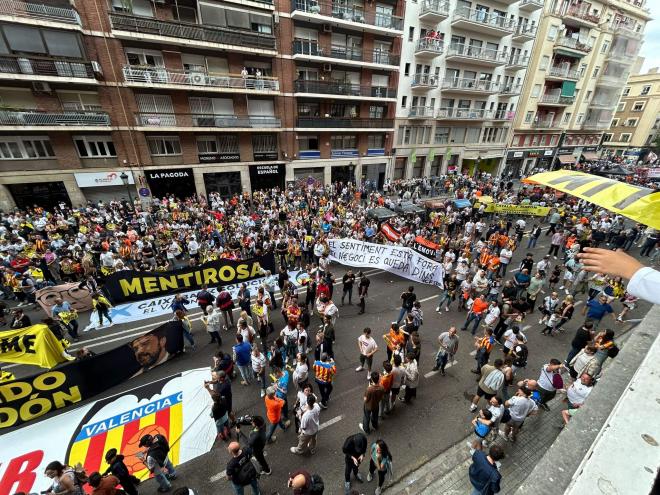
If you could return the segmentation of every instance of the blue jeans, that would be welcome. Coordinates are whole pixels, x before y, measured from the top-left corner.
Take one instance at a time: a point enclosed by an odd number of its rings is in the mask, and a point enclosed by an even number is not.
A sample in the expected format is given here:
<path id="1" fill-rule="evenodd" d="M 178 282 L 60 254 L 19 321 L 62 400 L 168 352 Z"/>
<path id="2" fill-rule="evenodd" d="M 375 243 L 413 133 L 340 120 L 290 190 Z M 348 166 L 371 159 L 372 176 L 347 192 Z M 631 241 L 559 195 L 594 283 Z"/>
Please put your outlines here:
<path id="1" fill-rule="evenodd" d="M 441 305 L 446 302 L 446 308 L 450 308 L 449 307 L 455 298 L 455 296 L 450 295 L 448 291 L 444 291 L 440 298 L 439 303 L 438 301 L 437 309 L 441 309 Z"/>
<path id="2" fill-rule="evenodd" d="M 266 436 L 266 442 L 269 442 L 275 431 L 278 425 L 284 431 L 286 428 L 284 421 L 285 420 L 281 417 L 279 422 L 274 424 L 273 423 L 269 423 Z"/>
<path id="3" fill-rule="evenodd" d="M 240 374 L 243 380 L 248 383 L 251 383 L 253 378 L 251 365 L 250 364 L 244 365 L 239 365 L 237 364 Z"/>
<path id="4" fill-rule="evenodd" d="M 468 327 L 471 322 L 474 321 L 474 324 L 471 333 L 473 335 L 475 335 L 482 318 L 482 315 L 473 313 L 474 312 L 470 312 L 462 328 L 461 329 L 466 331 Z"/>
<path id="5" fill-rule="evenodd" d="M 168 479 L 168 476 L 175 476 L 176 472 L 173 465 L 168 457 L 166 457 L 163 467 L 157 466 L 154 470 L 154 474 L 160 488 L 165 489 L 171 488 L 171 485 Z M 164 472 L 166 469 L 167 473 Z"/>
<path id="6" fill-rule="evenodd" d="M 530 237 L 530 238 L 527 245 L 527 249 L 529 249 L 536 246 L 538 239 L 539 238 L 534 237 Z"/>
<path id="7" fill-rule="evenodd" d="M 195 343 L 191 332 L 190 332 L 184 327 L 182 327 L 183 331 L 183 337 L 189 342 L 191 346 L 195 346 Z"/>
<path id="8" fill-rule="evenodd" d="M 259 495 L 261 494 L 258 483 L 257 479 L 253 479 L 250 483 L 252 490 L 253 495 Z M 245 487 L 243 486 L 232 483 L 233 488 L 236 495 L 244 495 L 244 491 Z"/>
<path id="9" fill-rule="evenodd" d="M 402 307 L 400 310 L 400 312 L 397 320 L 397 324 L 399 324 L 401 321 L 410 310 L 406 308 Z"/>

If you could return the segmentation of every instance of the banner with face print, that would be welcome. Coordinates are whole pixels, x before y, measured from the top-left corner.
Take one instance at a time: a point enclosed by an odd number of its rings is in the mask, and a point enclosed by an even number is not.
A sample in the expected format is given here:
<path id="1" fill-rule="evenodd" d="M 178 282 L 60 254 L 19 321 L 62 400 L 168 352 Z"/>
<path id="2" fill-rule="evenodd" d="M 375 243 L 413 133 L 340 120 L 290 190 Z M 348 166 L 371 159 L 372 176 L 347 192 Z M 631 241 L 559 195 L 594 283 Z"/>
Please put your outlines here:
<path id="1" fill-rule="evenodd" d="M 92 308 L 92 302 L 91 295 L 88 289 L 79 287 L 80 283 L 65 283 L 54 286 L 42 288 L 36 292 L 36 300 L 47 315 L 51 316 L 51 309 L 55 304 L 55 300 L 59 298 L 70 303 L 72 307 L 80 313 L 91 310 Z"/>

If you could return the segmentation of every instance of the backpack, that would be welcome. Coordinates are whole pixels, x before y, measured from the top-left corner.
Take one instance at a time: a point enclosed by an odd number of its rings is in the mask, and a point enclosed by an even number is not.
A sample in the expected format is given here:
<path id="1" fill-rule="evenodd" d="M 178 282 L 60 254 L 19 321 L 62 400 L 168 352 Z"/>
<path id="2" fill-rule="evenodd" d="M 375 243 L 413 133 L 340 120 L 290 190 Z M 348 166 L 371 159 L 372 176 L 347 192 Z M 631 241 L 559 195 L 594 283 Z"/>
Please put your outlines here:
<path id="1" fill-rule="evenodd" d="M 516 367 L 523 368 L 527 366 L 528 351 L 527 346 L 523 344 L 515 346 L 521 349 L 519 353 L 518 352 L 516 357 L 513 362 Z"/>
<path id="2" fill-rule="evenodd" d="M 618 355 L 620 350 L 618 346 L 616 344 L 614 345 L 608 349 L 608 354 L 607 354 L 609 358 L 614 358 Z"/>
<path id="3" fill-rule="evenodd" d="M 324 491 L 324 484 L 323 480 L 320 475 L 316 474 L 311 474 L 311 483 L 309 493 L 311 495 L 322 495 Z"/>
<path id="4" fill-rule="evenodd" d="M 252 480 L 257 478 L 257 471 L 249 455 L 245 454 L 239 462 L 239 468 L 237 472 L 232 477 L 232 482 L 238 485 L 242 486 L 246 486 L 250 484 Z"/>

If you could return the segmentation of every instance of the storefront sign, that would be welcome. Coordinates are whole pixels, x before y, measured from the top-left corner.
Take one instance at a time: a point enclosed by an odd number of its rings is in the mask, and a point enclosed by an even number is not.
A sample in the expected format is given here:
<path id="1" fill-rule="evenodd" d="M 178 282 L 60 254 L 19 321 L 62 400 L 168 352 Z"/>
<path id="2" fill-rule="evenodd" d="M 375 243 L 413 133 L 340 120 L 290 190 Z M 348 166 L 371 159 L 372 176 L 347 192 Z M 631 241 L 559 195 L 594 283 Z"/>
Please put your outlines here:
<path id="1" fill-rule="evenodd" d="M 273 161 L 278 159 L 278 155 L 277 151 L 270 151 L 268 152 L 254 152 L 253 157 L 254 155 L 254 161 Z"/>
<path id="2" fill-rule="evenodd" d="M 524 152 L 523 151 L 519 151 L 517 152 L 513 152 L 513 158 L 523 158 L 524 154 Z"/>
<path id="3" fill-rule="evenodd" d="M 149 197 L 150 195 L 150 190 L 147 188 L 140 188 L 139 191 L 138 190 L 140 196 L 145 197 Z"/>
<path id="4" fill-rule="evenodd" d="M 146 174 L 148 181 L 160 181 L 176 179 L 185 179 L 193 177 L 193 172 L 192 168 L 187 168 L 185 169 L 168 169 L 153 171 L 147 171 Z"/>
<path id="5" fill-rule="evenodd" d="M 553 154 L 553 150 L 545 150 L 544 152 L 544 156 L 549 157 L 547 156 L 552 156 Z"/>
<path id="6" fill-rule="evenodd" d="M 260 176 L 267 175 L 278 175 L 280 172 L 280 164 L 275 164 L 273 165 L 259 165 L 253 166 L 255 171 L 256 175 Z"/>
<path id="7" fill-rule="evenodd" d="M 299 151 L 299 158 L 302 159 L 309 159 L 320 158 L 320 151 L 318 150 L 306 150 L 302 151 Z"/>
<path id="8" fill-rule="evenodd" d="M 236 162 L 240 162 L 240 153 L 236 152 L 230 152 L 226 153 L 204 154 L 199 154 L 198 156 L 200 163 L 217 163 Z"/>
<path id="9" fill-rule="evenodd" d="M 376 148 L 372 149 L 368 149 L 367 152 L 367 156 L 384 156 L 385 154 L 385 149 L 383 148 Z"/>
<path id="10" fill-rule="evenodd" d="M 557 153 L 558 155 L 562 155 L 573 154 L 574 150 L 573 148 L 558 148 Z"/>
<path id="11" fill-rule="evenodd" d="M 126 171 L 87 173 L 78 173 L 74 174 L 74 177 L 78 186 L 82 188 L 87 187 L 121 186 L 124 184 L 120 177 L 123 172 L 128 176 L 128 184 L 134 184 L 134 178 L 131 170 Z"/>
<path id="12" fill-rule="evenodd" d="M 331 156 L 334 157 L 358 157 L 358 150 L 354 149 L 345 149 L 343 150 L 331 150 Z"/>

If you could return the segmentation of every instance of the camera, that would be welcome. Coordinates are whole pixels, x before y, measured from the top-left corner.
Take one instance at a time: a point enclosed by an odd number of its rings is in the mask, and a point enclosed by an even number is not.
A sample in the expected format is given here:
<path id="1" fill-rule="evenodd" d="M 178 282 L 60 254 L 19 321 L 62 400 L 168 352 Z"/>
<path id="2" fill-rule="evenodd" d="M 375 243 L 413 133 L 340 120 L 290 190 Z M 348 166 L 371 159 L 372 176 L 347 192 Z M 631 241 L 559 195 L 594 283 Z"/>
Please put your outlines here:
<path id="1" fill-rule="evenodd" d="M 248 426 L 252 424 L 253 418 L 251 415 L 244 415 L 237 418 L 233 421 L 232 427 L 239 426 Z"/>

